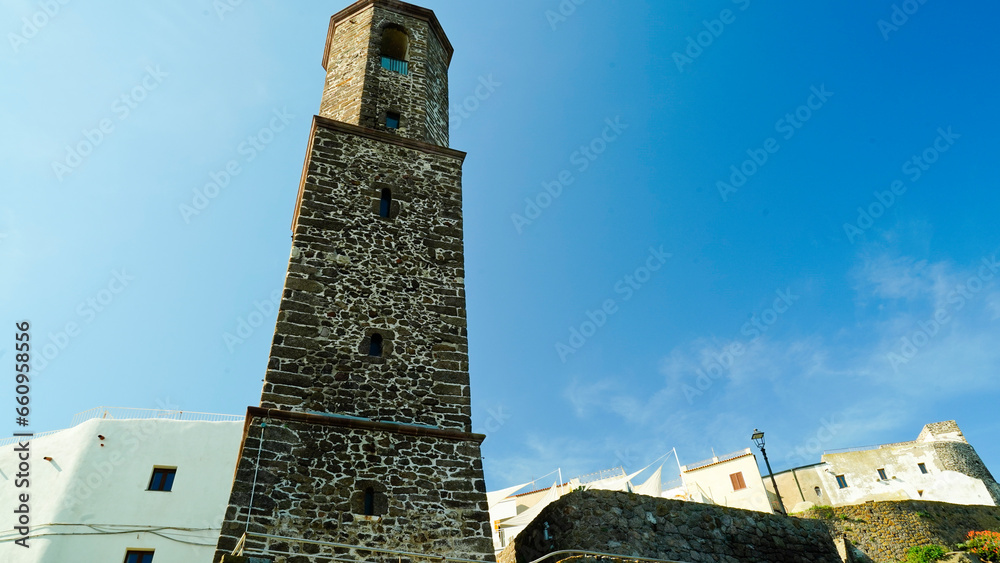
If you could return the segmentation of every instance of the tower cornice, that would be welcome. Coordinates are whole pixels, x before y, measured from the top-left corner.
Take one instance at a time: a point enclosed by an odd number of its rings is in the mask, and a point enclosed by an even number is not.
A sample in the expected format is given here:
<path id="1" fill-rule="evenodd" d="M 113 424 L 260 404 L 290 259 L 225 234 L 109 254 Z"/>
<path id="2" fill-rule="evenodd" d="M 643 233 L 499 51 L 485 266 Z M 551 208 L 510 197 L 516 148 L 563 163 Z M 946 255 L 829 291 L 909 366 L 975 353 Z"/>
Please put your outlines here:
<path id="1" fill-rule="evenodd" d="M 327 69 L 332 42 L 338 24 L 371 6 L 377 4 L 396 12 L 426 21 L 437 36 L 447 55 L 447 63 L 450 64 L 454 49 L 435 14 L 432 10 L 396 0 L 360 0 L 335 14 L 331 18 L 323 56 L 322 63 L 323 68 Z"/>
<path id="2" fill-rule="evenodd" d="M 247 411 L 247 415 L 244 432 L 246 434 L 253 418 L 304 422 L 324 426 L 332 426 L 345 428 L 388 432 L 411 436 L 426 436 L 462 442 L 470 442 L 480 445 L 485 439 L 487 435 L 457 430 L 416 425 L 376 421 L 347 417 L 342 417 L 309 413 L 285 411 L 280 409 L 275 409 L 249 406 Z"/>

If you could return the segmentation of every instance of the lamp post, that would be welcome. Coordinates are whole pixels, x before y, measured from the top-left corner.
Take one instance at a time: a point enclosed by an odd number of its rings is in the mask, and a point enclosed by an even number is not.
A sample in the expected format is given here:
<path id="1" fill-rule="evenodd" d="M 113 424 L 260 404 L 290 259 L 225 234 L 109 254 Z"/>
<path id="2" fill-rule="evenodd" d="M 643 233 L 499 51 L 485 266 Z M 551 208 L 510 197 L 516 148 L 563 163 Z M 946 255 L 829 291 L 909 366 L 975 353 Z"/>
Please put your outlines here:
<path id="1" fill-rule="evenodd" d="M 782 514 L 787 515 L 787 512 L 784 506 L 767 457 L 765 449 L 764 432 L 755 429 L 751 437 L 755 444 L 760 450 L 764 458 L 772 484 L 780 506 Z"/>

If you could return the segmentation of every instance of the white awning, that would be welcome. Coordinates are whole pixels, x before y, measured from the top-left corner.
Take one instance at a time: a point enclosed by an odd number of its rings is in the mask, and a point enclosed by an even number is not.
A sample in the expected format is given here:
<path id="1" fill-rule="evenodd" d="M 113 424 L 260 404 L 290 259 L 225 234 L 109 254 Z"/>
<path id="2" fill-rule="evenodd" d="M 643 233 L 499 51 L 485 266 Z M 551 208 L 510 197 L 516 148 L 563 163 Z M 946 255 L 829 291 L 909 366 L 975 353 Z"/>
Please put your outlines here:
<path id="1" fill-rule="evenodd" d="M 489 492 L 487 492 L 488 506 L 491 508 L 498 503 L 512 494 L 532 483 L 530 481 L 525 483 L 500 490 Z"/>
<path id="2" fill-rule="evenodd" d="M 526 525 L 532 521 L 546 506 L 559 498 L 559 492 L 556 482 L 553 485 L 542 499 L 533 506 L 516 516 L 500 522 L 499 527 L 504 528 Z"/>
<path id="3" fill-rule="evenodd" d="M 634 492 L 640 494 L 657 497 L 660 497 L 662 493 L 662 483 L 661 479 L 663 466 L 661 465 L 657 469 L 645 482 L 640 485 L 632 487 Z"/>

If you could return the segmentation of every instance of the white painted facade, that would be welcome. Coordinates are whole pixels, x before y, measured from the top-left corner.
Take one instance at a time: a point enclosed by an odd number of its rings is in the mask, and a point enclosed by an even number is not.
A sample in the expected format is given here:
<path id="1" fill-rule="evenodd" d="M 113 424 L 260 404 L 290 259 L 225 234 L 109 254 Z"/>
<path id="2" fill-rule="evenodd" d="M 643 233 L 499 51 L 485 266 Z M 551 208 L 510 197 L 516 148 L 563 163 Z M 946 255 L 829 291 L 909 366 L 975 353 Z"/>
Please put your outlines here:
<path id="1" fill-rule="evenodd" d="M 119 419 L 93 418 L 68 429 L 33 438 L 29 445 L 30 489 L 15 487 L 20 453 L 16 442 L 0 446 L 0 561 L 15 563 L 48 563 L 66 561 L 123 562 L 128 549 L 154 551 L 154 562 L 211 561 L 230 494 L 243 428 L 243 416 L 209 415 L 213 420 L 178 420 L 189 414 L 161 411 L 148 418 Z M 12 511 L 20 504 L 18 494 L 29 493 L 30 533 L 27 549 L 13 543 L 19 536 Z M 177 468 L 170 492 L 148 490 L 154 467 Z M 125 410 L 109 409 L 103 412 L 121 415 Z"/>
<path id="2" fill-rule="evenodd" d="M 690 500 L 730 507 L 772 513 L 771 504 L 768 492 L 764 486 L 754 453 L 748 448 L 741 451 L 695 465 L 681 467 L 681 477 Z M 734 484 L 734 475 L 739 475 L 740 484 Z"/>

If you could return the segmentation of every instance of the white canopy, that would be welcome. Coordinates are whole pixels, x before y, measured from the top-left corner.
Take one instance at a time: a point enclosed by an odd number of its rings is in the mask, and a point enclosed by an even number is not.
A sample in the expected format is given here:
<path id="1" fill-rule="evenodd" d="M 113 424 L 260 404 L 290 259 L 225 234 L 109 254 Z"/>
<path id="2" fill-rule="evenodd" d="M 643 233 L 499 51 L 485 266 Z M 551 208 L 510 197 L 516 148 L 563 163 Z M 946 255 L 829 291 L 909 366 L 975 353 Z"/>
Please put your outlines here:
<path id="1" fill-rule="evenodd" d="M 653 474 L 642 484 L 633 488 L 633 492 L 640 494 L 657 497 L 660 497 L 662 493 L 662 483 L 661 479 L 663 466 L 662 463 Z"/>
<path id="2" fill-rule="evenodd" d="M 529 524 L 546 506 L 559 498 L 559 491 L 555 481 L 552 486 L 543 498 L 533 506 L 518 515 L 503 521 L 499 524 L 501 528 L 508 528 L 518 526 L 523 526 Z"/>
<path id="3" fill-rule="evenodd" d="M 497 491 L 487 492 L 488 506 L 491 508 L 498 503 L 512 494 L 530 484 L 530 481 L 525 483 Z"/>

